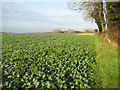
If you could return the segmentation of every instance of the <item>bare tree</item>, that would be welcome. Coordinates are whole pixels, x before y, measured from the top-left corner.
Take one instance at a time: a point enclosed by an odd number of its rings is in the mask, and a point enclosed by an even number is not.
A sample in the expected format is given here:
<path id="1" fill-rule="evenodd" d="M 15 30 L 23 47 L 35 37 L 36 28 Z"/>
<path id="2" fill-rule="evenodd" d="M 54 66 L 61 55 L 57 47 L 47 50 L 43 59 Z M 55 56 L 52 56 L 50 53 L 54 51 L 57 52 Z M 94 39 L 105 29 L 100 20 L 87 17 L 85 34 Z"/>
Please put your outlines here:
<path id="1" fill-rule="evenodd" d="M 53 28 L 52 33 L 61 33 L 61 29 L 54 29 Z"/>
<path id="2" fill-rule="evenodd" d="M 93 0 L 93 2 L 70 2 L 69 1 L 68 6 L 69 8 L 74 10 L 78 10 L 82 12 L 83 12 L 84 16 L 85 21 L 86 20 L 89 20 L 93 22 L 94 20 L 95 22 L 98 26 L 99 30 L 99 32 L 102 32 L 102 29 L 104 32 L 106 24 L 105 23 L 104 15 L 103 11 L 104 9 L 103 8 L 103 4 L 102 0 L 100 1 L 102 2 L 94 2 L 95 1 Z"/>

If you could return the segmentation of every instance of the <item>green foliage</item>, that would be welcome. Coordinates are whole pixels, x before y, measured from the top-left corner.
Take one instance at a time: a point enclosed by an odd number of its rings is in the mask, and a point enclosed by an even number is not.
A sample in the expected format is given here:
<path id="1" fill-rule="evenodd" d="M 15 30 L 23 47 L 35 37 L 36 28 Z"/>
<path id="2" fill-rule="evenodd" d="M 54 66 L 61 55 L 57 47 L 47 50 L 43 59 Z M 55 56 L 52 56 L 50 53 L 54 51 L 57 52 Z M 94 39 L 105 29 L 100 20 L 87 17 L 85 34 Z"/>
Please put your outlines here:
<path id="1" fill-rule="evenodd" d="M 118 44 L 118 42 L 119 38 L 118 40 L 119 36 L 118 38 L 119 33 L 120 19 L 120 1 L 118 2 L 108 2 L 106 3 L 107 15 L 106 14 L 107 20 L 107 30 L 108 28 L 107 32 L 108 36 L 112 43 L 114 43 Z"/>
<path id="2" fill-rule="evenodd" d="M 106 14 L 107 20 L 107 25 L 109 26 L 110 25 L 111 26 L 116 25 L 120 23 L 120 9 L 119 11 L 120 7 L 120 2 L 106 2 L 107 16 Z"/>
<path id="3" fill-rule="evenodd" d="M 94 29 L 94 32 L 98 32 L 98 29 Z"/>
<path id="4" fill-rule="evenodd" d="M 96 63 L 94 51 L 91 44 L 89 43 L 94 43 L 94 36 L 80 36 L 72 34 L 43 34 L 35 33 L 37 34 L 3 34 L 2 39 L 3 48 L 2 55 L 2 74 L 3 72 L 2 81 L 2 88 L 32 88 L 53 89 L 58 89 L 62 88 L 67 89 L 67 88 L 71 89 L 78 88 L 90 88 L 95 87 L 96 83 L 96 80 L 92 77 L 91 72 L 92 74 L 94 70 L 94 66 Z"/>

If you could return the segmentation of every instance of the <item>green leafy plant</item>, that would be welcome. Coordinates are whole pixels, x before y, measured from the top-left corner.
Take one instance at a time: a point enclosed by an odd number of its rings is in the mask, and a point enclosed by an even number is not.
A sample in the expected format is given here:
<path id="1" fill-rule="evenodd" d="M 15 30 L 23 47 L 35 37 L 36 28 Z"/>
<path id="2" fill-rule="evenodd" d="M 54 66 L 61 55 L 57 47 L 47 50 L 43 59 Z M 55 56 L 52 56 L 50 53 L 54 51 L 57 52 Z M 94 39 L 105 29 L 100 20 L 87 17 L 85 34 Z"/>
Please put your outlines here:
<path id="1" fill-rule="evenodd" d="M 3 38 L 2 42 L 3 46 L 2 59 L 2 71 L 3 75 L 2 77 L 3 81 L 2 84 L 2 88 L 30 88 L 55 89 L 70 89 L 87 88 L 94 87 L 96 83 L 95 84 L 95 79 L 91 78 L 91 73 L 93 73 L 94 69 L 93 67 L 96 61 L 94 57 L 95 56 L 94 51 L 91 44 L 88 43 L 94 43 L 94 36 L 80 36 L 72 34 L 55 34 L 51 33 L 47 34 L 41 34 L 37 33 L 33 34 L 27 33 L 25 34 L 3 34 Z"/>
<path id="2" fill-rule="evenodd" d="M 98 32 L 98 29 L 94 29 L 94 32 Z"/>

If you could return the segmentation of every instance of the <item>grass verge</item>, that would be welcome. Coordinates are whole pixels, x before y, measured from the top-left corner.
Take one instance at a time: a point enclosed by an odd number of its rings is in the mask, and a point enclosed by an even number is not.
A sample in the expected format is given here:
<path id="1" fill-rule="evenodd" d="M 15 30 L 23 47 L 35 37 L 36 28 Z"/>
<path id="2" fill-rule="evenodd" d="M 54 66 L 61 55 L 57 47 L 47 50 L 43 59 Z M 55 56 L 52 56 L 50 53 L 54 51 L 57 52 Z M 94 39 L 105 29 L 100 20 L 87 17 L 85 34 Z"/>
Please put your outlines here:
<path id="1" fill-rule="evenodd" d="M 110 44 L 107 44 L 107 45 L 100 40 L 98 36 L 96 40 L 95 39 L 95 43 L 94 47 L 96 51 L 97 56 L 96 54 L 97 69 L 96 67 L 95 72 L 95 77 L 99 80 L 100 80 L 101 83 L 103 88 L 117 88 L 119 87 L 118 82 L 118 47 L 116 48 L 112 48 L 114 47 Z"/>

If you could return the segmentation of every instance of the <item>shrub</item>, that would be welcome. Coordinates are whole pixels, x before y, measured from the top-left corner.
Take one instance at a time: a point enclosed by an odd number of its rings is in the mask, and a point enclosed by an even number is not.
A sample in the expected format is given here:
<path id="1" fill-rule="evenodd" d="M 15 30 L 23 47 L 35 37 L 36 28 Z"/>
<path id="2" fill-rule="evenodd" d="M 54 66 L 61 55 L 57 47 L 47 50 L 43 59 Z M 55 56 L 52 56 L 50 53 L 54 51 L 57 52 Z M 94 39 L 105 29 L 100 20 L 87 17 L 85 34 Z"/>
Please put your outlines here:
<path id="1" fill-rule="evenodd" d="M 61 33 L 64 33 L 64 31 L 61 31 Z"/>
<path id="2" fill-rule="evenodd" d="M 98 32 L 98 29 L 94 29 L 94 32 Z"/>
<path id="3" fill-rule="evenodd" d="M 80 33 L 80 31 L 73 31 L 76 33 Z"/>

